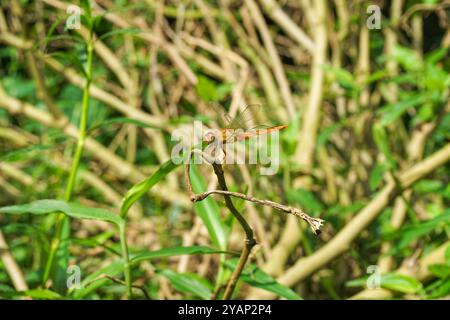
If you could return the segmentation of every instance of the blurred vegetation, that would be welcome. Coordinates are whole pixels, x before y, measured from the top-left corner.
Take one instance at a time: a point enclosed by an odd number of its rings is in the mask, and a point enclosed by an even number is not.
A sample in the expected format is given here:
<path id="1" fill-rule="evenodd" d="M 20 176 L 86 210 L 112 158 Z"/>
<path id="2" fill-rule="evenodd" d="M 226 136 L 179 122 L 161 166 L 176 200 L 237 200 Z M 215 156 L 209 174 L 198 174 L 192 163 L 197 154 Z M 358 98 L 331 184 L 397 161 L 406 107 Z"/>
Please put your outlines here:
<path id="1" fill-rule="evenodd" d="M 225 165 L 225 176 L 230 190 L 296 207 L 326 221 L 322 233 L 316 237 L 298 217 L 234 198 L 233 202 L 255 232 L 257 242 L 239 278 L 233 298 L 333 299 L 366 298 L 436 299 L 450 297 L 450 166 L 450 73 L 450 2 L 433 0 L 416 1 L 274 0 L 215 1 L 207 0 L 123 0 L 117 1 L 3 0 L 0 5 L 0 298 L 69 299 L 220 299 L 244 245 L 244 233 L 218 195 L 192 204 L 186 188 L 182 167 L 169 160 L 176 143 L 172 134 L 181 128 L 189 136 L 197 119 L 209 127 L 221 127 L 213 103 L 232 116 L 251 104 L 262 105 L 254 121 L 268 126 L 288 124 L 281 133 L 280 166 L 275 175 L 260 175 L 260 165 Z M 209 165 L 196 165 L 190 170 L 193 192 L 200 193 L 217 187 L 216 177 Z"/>

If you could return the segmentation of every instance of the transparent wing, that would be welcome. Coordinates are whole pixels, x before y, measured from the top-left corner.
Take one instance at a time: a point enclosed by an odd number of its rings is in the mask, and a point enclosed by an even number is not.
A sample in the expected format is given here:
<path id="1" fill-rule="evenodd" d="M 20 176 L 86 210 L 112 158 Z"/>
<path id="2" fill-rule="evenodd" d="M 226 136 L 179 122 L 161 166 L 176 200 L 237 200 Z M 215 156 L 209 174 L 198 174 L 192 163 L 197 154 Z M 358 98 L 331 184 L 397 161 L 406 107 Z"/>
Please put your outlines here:
<path id="1" fill-rule="evenodd" d="M 216 102 L 210 102 L 209 101 L 208 106 L 213 112 L 216 115 L 218 123 L 221 128 L 229 127 L 229 125 L 232 121 L 234 119 L 227 114 L 226 110 L 222 108 L 220 104 Z"/>
<path id="2" fill-rule="evenodd" d="M 243 111 L 238 113 L 234 119 L 229 123 L 228 128 L 241 129 L 247 129 L 255 125 L 254 120 L 256 115 L 260 112 L 261 112 L 261 105 L 259 104 L 249 104 Z"/>

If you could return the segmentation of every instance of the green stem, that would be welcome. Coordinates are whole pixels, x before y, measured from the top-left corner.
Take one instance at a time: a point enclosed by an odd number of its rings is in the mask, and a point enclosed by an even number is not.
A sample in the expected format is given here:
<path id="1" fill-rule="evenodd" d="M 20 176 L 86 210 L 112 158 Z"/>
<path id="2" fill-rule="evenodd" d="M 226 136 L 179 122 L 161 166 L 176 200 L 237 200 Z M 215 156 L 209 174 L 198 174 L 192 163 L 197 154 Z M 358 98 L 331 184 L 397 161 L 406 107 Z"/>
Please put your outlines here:
<path id="1" fill-rule="evenodd" d="M 132 287 L 131 272 L 130 265 L 128 248 L 126 238 L 126 223 L 124 220 L 119 226 L 120 241 L 121 243 L 122 257 L 124 261 L 124 271 L 125 281 L 127 289 L 127 297 L 128 299 L 132 298 Z"/>
<path id="2" fill-rule="evenodd" d="M 68 203 L 71 199 L 73 190 L 75 183 L 76 177 L 80 162 L 87 134 L 87 122 L 89 106 L 89 92 L 92 76 L 93 47 L 92 36 L 91 32 L 87 45 L 87 60 L 86 81 L 83 90 L 82 107 L 79 126 L 79 135 L 76 149 L 70 172 L 68 183 L 65 190 L 64 199 Z M 61 243 L 62 236 L 65 222 L 67 218 L 62 212 L 57 215 L 55 236 L 52 241 L 49 254 L 45 266 L 43 278 L 43 285 L 47 282 L 50 276 L 53 267 L 56 254 Z"/>

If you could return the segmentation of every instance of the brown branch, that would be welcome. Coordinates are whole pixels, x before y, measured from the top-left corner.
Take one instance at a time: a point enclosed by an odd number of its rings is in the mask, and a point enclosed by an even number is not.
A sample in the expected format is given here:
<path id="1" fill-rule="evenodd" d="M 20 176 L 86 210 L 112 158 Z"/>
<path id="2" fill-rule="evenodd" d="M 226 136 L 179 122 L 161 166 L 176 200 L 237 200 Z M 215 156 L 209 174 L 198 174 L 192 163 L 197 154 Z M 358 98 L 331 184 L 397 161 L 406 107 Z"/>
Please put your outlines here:
<path id="1" fill-rule="evenodd" d="M 311 217 L 299 209 L 291 207 L 268 200 L 263 200 L 240 193 L 229 191 L 227 187 L 223 172 L 222 165 L 199 150 L 193 149 L 185 166 L 185 181 L 191 202 L 201 201 L 213 194 L 221 194 L 224 198 L 227 207 L 239 222 L 246 233 L 246 238 L 245 245 L 241 253 L 237 267 L 233 272 L 226 287 L 223 299 L 227 300 L 231 298 L 235 286 L 244 268 L 252 249 L 256 244 L 252 228 L 249 225 L 246 220 L 235 207 L 230 198 L 235 197 L 248 201 L 272 207 L 272 208 L 292 214 L 305 220 L 311 227 L 315 234 L 319 234 L 323 221 L 322 219 L 314 218 Z M 211 164 L 218 179 L 219 186 L 221 190 L 212 190 L 204 192 L 200 194 L 194 194 L 190 180 L 190 162 L 194 154 L 198 154 Z"/>
<path id="2" fill-rule="evenodd" d="M 14 259 L 8 248 L 6 241 L 3 236 L 3 235 L 0 229 L 0 257 L 7 272 L 10 277 L 12 282 L 14 286 L 17 291 L 24 291 L 28 290 L 28 287 L 24 277 L 23 273 L 18 265 Z"/>
<path id="3" fill-rule="evenodd" d="M 236 192 L 219 190 L 211 190 L 200 194 L 194 195 L 194 198 L 191 197 L 191 201 L 195 202 L 200 201 L 213 194 L 219 194 L 231 196 L 239 198 L 247 201 L 252 202 L 271 207 L 289 214 L 291 214 L 302 219 L 307 222 L 310 226 L 312 230 L 316 235 L 320 234 L 320 229 L 323 224 L 324 220 L 318 218 L 314 218 L 310 216 L 301 210 L 297 208 L 288 206 L 281 204 L 268 200 L 264 200 L 260 199 L 240 193 Z"/>
<path id="4" fill-rule="evenodd" d="M 236 284 L 244 268 L 252 249 L 256 244 L 256 240 L 252 229 L 245 219 L 235 207 L 231 200 L 226 183 L 223 172 L 222 165 L 218 163 L 215 163 L 214 159 L 209 159 L 207 155 L 202 153 L 200 150 L 194 150 L 189 154 L 189 159 L 185 167 L 185 180 L 191 201 L 194 202 L 203 200 L 205 197 L 201 199 L 197 199 L 197 195 L 193 191 L 190 179 L 190 160 L 195 153 L 199 153 L 203 158 L 207 159 L 207 162 L 211 164 L 218 179 L 219 186 L 225 194 L 223 194 L 225 201 L 227 207 L 241 225 L 245 232 L 246 236 L 245 245 L 241 253 L 238 264 L 227 283 L 223 297 L 224 300 L 229 300 L 232 296 Z"/>

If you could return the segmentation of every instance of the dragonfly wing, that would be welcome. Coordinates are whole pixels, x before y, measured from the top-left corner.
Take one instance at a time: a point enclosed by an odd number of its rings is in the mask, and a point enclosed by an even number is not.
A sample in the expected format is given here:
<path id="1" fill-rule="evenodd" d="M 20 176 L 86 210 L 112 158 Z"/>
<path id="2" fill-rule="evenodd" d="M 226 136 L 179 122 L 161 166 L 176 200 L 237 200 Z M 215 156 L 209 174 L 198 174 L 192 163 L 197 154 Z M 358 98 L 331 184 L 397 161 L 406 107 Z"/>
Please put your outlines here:
<path id="1" fill-rule="evenodd" d="M 254 117 L 255 119 L 255 115 L 261 112 L 261 105 L 259 104 L 250 104 L 241 111 L 243 112 L 239 112 L 229 125 L 230 128 L 241 129 L 246 129 L 250 126 L 254 124 L 252 124 Z"/>
<path id="2" fill-rule="evenodd" d="M 228 127 L 229 127 L 229 124 L 233 121 L 232 117 L 227 114 L 226 110 L 221 107 L 219 103 L 215 102 L 209 102 L 208 105 L 213 111 L 217 117 L 217 119 L 218 123 L 221 128 Z"/>

